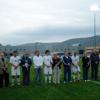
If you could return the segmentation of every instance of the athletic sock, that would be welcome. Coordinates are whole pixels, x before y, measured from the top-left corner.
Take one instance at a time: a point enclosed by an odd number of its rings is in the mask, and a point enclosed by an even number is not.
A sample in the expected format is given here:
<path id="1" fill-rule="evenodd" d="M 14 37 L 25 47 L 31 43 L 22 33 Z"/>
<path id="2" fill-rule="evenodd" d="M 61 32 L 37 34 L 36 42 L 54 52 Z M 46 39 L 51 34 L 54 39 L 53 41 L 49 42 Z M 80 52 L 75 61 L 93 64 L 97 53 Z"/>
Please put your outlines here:
<path id="1" fill-rule="evenodd" d="M 49 76 L 49 83 L 51 83 L 51 76 Z"/>
<path id="2" fill-rule="evenodd" d="M 17 85 L 20 85 L 20 78 L 17 78 Z"/>

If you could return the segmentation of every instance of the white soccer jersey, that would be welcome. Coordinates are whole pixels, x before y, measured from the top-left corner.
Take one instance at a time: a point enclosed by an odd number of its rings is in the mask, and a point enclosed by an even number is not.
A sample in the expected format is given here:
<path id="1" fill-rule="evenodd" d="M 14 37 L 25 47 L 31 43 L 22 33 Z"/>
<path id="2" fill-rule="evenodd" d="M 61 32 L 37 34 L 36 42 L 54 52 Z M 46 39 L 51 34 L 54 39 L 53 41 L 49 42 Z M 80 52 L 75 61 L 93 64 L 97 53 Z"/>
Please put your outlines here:
<path id="1" fill-rule="evenodd" d="M 13 65 L 16 65 L 17 67 L 20 63 L 20 57 L 18 56 L 14 57 L 13 55 L 10 59 L 10 63 Z M 20 75 L 20 66 L 15 69 L 14 66 L 12 66 L 11 70 L 11 74 L 12 76 L 19 75 Z"/>
<path id="2" fill-rule="evenodd" d="M 80 68 L 78 64 L 79 62 L 79 56 L 72 56 L 72 62 L 75 66 L 72 66 L 72 72 L 76 72 L 74 73 L 79 72 L 80 72 Z M 75 65 L 76 66 L 78 67 L 76 69 Z"/>
<path id="3" fill-rule="evenodd" d="M 19 65 L 20 63 L 20 57 L 18 56 L 14 57 L 13 55 L 10 59 L 10 63 L 13 65 Z"/>
<path id="4" fill-rule="evenodd" d="M 44 66 L 44 74 L 47 75 L 52 75 L 52 69 L 51 65 L 52 61 L 52 57 L 49 55 L 47 56 L 46 54 L 43 58 Z"/>
<path id="5" fill-rule="evenodd" d="M 52 61 L 52 57 L 50 56 L 45 55 L 43 58 L 43 61 L 46 67 L 47 64 L 47 66 L 51 66 Z"/>
<path id="6" fill-rule="evenodd" d="M 78 65 L 79 60 L 79 56 L 72 56 L 72 62 L 74 65 Z"/>

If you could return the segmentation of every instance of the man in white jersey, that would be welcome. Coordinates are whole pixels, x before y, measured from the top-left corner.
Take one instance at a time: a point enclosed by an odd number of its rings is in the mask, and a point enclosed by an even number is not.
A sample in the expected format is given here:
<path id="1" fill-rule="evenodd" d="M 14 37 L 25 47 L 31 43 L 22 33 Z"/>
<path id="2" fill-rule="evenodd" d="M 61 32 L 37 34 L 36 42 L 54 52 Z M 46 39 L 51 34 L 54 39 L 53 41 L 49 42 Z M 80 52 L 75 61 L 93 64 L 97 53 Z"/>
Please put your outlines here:
<path id="1" fill-rule="evenodd" d="M 43 58 L 40 54 L 40 53 L 37 49 L 35 52 L 35 56 L 33 57 L 34 69 L 34 79 L 36 83 L 41 84 L 41 80 L 42 72 Z"/>
<path id="2" fill-rule="evenodd" d="M 10 85 L 14 86 L 15 84 L 15 78 L 17 82 L 17 85 L 20 85 L 20 58 L 21 57 L 17 56 L 17 52 L 15 50 L 13 53 L 13 56 L 10 57 L 10 62 L 12 67 L 11 68 L 11 72 L 12 80 L 12 84 Z"/>
<path id="3" fill-rule="evenodd" d="M 79 60 L 79 56 L 75 55 L 77 54 L 75 52 L 74 55 L 72 57 L 72 72 L 73 76 L 72 76 L 74 81 L 76 81 L 76 77 L 79 82 L 80 78 L 80 73 Z"/>
<path id="4" fill-rule="evenodd" d="M 51 83 L 52 73 L 52 64 L 51 66 L 52 62 L 52 57 L 50 55 L 50 51 L 48 50 L 45 51 L 45 56 L 43 57 L 44 65 L 44 71 L 45 79 L 45 83 L 47 83 L 48 82 L 48 78 L 49 79 L 49 83 Z"/>

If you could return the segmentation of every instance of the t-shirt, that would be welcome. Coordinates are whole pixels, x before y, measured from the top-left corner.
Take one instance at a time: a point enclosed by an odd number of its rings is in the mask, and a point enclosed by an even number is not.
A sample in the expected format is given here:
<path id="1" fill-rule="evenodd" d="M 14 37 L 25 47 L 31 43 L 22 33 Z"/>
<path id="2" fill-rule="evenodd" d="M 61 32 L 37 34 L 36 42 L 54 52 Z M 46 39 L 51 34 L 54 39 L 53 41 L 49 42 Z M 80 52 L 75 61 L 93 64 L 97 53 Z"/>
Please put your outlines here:
<path id="1" fill-rule="evenodd" d="M 47 64 L 47 66 L 51 66 L 52 62 L 52 58 L 49 54 L 48 57 L 46 54 L 43 58 L 43 61 L 46 67 Z"/>

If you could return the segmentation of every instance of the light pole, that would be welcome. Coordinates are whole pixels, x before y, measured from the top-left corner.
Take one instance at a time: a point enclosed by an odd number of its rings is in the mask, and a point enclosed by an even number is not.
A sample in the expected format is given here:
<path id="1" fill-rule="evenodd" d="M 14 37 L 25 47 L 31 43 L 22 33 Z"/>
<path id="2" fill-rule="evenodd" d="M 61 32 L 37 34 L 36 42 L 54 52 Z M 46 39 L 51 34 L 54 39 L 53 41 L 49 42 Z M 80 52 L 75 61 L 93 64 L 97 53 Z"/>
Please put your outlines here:
<path id="1" fill-rule="evenodd" d="M 94 19 L 93 17 L 94 22 L 93 20 L 94 26 L 93 24 L 94 30 L 94 46 L 96 49 L 96 11 L 100 10 L 98 6 L 99 5 L 93 4 L 95 5 L 91 5 L 90 9 L 93 13 Z"/>
<path id="2" fill-rule="evenodd" d="M 93 14 L 94 12 L 93 16 L 94 14 L 94 20 L 93 18 L 94 22 L 94 46 L 96 49 L 96 12 L 94 10 Z"/>

